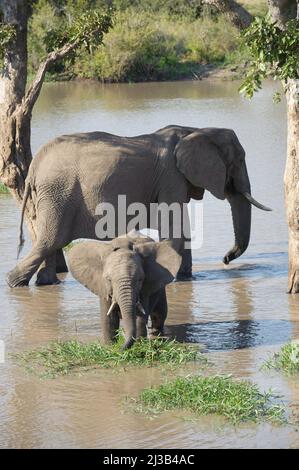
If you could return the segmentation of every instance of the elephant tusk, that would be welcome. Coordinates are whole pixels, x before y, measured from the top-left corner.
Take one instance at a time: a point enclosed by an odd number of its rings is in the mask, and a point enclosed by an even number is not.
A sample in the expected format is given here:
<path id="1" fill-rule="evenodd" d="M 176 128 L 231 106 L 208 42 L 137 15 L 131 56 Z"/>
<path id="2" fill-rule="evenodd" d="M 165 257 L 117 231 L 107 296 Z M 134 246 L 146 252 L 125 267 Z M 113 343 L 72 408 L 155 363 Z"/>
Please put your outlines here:
<path id="1" fill-rule="evenodd" d="M 141 313 L 145 316 L 146 316 L 146 314 L 145 310 L 142 305 L 140 301 L 138 301 L 136 305 L 137 305 L 137 307 Z"/>
<path id="2" fill-rule="evenodd" d="M 107 316 L 109 316 L 112 312 L 116 306 L 117 304 L 117 302 L 115 301 L 113 301 L 107 313 Z"/>
<path id="3" fill-rule="evenodd" d="M 263 205 L 255 200 L 248 192 L 242 192 L 241 194 L 253 205 L 262 210 L 267 211 L 272 211 L 272 209 L 268 207 Z"/>

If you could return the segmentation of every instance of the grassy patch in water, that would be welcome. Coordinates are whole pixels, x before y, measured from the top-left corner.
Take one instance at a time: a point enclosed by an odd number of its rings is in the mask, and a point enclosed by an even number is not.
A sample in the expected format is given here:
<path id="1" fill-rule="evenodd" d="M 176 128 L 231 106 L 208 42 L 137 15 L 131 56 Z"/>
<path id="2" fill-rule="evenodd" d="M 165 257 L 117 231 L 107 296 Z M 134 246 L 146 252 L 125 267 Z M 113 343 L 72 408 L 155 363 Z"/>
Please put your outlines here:
<path id="1" fill-rule="evenodd" d="M 63 248 L 64 252 L 66 252 L 66 253 L 73 247 L 75 243 L 73 241 L 71 242 Z"/>
<path id="2" fill-rule="evenodd" d="M 146 413 L 158 413 L 171 410 L 184 410 L 193 412 L 198 415 L 206 415 L 210 414 L 221 415 L 227 418 L 234 423 L 245 421 L 252 421 L 269 420 L 273 422 L 282 422 L 284 417 L 284 411 L 282 407 L 272 403 L 271 398 L 273 397 L 271 393 L 261 393 L 256 385 L 247 381 L 239 381 L 235 380 L 229 376 L 191 376 L 186 378 L 179 377 L 162 385 L 144 389 L 137 400 L 137 410 Z"/>
<path id="3" fill-rule="evenodd" d="M 8 194 L 9 192 L 8 188 L 2 183 L 0 181 L 0 194 Z"/>
<path id="4" fill-rule="evenodd" d="M 288 374 L 294 374 L 299 373 L 299 342 L 292 342 L 283 346 L 278 353 L 275 353 L 273 357 L 264 363 L 263 368 L 265 369 L 274 369 L 278 371 L 282 371 Z"/>
<path id="5" fill-rule="evenodd" d="M 60 375 L 64 375 L 76 371 L 81 371 L 95 367 L 108 368 L 131 365 L 138 366 L 175 365 L 180 365 L 197 360 L 202 362 L 206 361 L 205 357 L 200 353 L 198 347 L 186 344 L 179 343 L 174 340 L 167 340 L 160 338 L 149 340 L 143 338 L 139 340 L 129 350 L 121 350 L 124 341 L 121 336 L 116 344 L 109 346 L 103 346 L 98 342 L 82 343 L 77 340 L 73 340 L 62 342 L 53 342 L 47 347 L 41 349 L 14 355 L 14 358 L 28 369 L 38 373 L 42 376 L 53 377 Z"/>

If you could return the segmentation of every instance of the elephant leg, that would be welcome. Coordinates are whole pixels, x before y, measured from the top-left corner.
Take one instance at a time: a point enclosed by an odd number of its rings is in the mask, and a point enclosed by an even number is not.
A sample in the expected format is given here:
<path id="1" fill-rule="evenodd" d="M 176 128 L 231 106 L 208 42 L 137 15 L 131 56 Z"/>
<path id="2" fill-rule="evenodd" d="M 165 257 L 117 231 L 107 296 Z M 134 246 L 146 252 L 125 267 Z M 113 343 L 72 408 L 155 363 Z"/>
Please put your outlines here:
<path id="1" fill-rule="evenodd" d="M 137 338 L 142 337 L 147 337 L 147 333 L 146 320 L 143 314 L 138 314 L 136 318 L 136 334 Z"/>
<path id="2" fill-rule="evenodd" d="M 176 281 L 186 281 L 191 280 L 193 279 L 192 272 L 192 252 L 190 248 L 183 248 L 182 255 L 182 260 L 181 265 L 176 277 Z"/>
<path id="3" fill-rule="evenodd" d="M 181 265 L 176 277 L 176 281 L 187 281 L 193 279 L 192 274 L 192 262 L 191 239 L 191 230 L 189 214 L 186 206 L 184 206 L 183 211 L 183 216 L 182 231 L 183 239 L 182 244 L 180 249 L 180 253 L 182 257 Z"/>
<path id="4" fill-rule="evenodd" d="M 150 337 L 156 337 L 164 334 L 164 325 L 167 315 L 168 308 L 166 295 L 165 288 L 163 288 L 151 299 L 150 314 L 151 320 Z"/>
<path id="5" fill-rule="evenodd" d="M 57 283 L 56 270 L 56 251 L 66 245 L 69 241 L 68 233 L 65 231 L 60 234 L 59 228 L 62 224 L 62 216 L 63 218 L 63 224 L 67 226 L 72 215 L 71 211 L 68 211 L 66 215 L 56 209 L 53 202 L 52 207 L 52 211 L 48 209 L 49 205 L 47 200 L 47 205 L 40 207 L 37 222 L 37 230 L 38 236 L 29 254 L 22 259 L 13 270 L 9 272 L 6 279 L 9 286 L 12 287 L 28 285 L 31 278 L 45 260 L 44 268 L 38 276 L 38 285 L 41 285 Z"/>
<path id="6" fill-rule="evenodd" d="M 50 255 L 49 251 L 45 247 L 38 243 L 36 243 L 30 252 L 22 261 L 18 263 L 16 267 L 7 274 L 6 280 L 9 286 L 11 287 L 28 286 L 30 280 L 33 275 L 37 270 L 42 262 Z"/>
<path id="7" fill-rule="evenodd" d="M 191 240 L 191 233 L 190 220 L 187 205 L 182 203 L 179 206 L 178 212 L 169 212 L 169 218 L 163 220 L 163 216 L 162 212 L 158 217 L 158 228 L 160 241 L 166 238 L 170 238 L 172 241 L 172 246 L 182 257 L 181 265 L 176 277 L 176 280 L 183 281 L 192 280 L 192 256 L 190 238 Z M 170 208 L 173 201 L 166 198 L 162 202 L 166 202 Z M 164 235 L 165 225 L 168 230 L 167 236 Z M 184 246 L 187 245 L 187 248 Z"/>
<path id="8" fill-rule="evenodd" d="M 148 335 L 147 325 L 149 316 L 148 313 L 145 314 L 137 310 L 136 319 L 136 336 L 137 338 L 142 337 L 147 337 Z M 141 294 L 140 299 L 140 300 L 145 312 L 149 312 L 149 297 Z"/>
<path id="9" fill-rule="evenodd" d="M 54 252 L 54 253 L 46 258 L 44 262 L 41 266 L 37 273 L 36 285 L 39 286 L 48 285 L 59 284 L 60 282 L 56 275 L 56 253 L 58 252 Z"/>
<path id="10" fill-rule="evenodd" d="M 72 208 L 68 208 L 68 210 L 63 210 L 55 205 L 55 201 L 52 202 L 51 211 L 49 208 L 49 202 L 51 198 L 44 201 L 44 205 L 40 204 L 38 221 L 39 233 L 38 239 L 45 248 L 45 252 L 46 256 L 44 258 L 45 263 L 38 272 L 36 284 L 41 286 L 44 285 L 50 285 L 60 283 L 55 273 L 67 270 L 62 247 L 67 245 L 70 241 L 70 237 L 67 228 L 71 225 L 73 217 L 73 212 Z"/>
<path id="11" fill-rule="evenodd" d="M 68 268 L 66 263 L 64 253 L 62 249 L 60 249 L 56 251 L 56 273 L 66 273 L 68 272 Z"/>
<path id="12" fill-rule="evenodd" d="M 100 303 L 101 307 L 101 327 L 102 331 L 101 338 L 103 344 L 110 344 L 116 340 L 118 335 L 118 332 L 120 324 L 120 319 L 119 312 L 118 308 L 111 312 L 109 316 L 106 315 L 109 309 L 110 305 L 105 299 L 101 299 Z"/>

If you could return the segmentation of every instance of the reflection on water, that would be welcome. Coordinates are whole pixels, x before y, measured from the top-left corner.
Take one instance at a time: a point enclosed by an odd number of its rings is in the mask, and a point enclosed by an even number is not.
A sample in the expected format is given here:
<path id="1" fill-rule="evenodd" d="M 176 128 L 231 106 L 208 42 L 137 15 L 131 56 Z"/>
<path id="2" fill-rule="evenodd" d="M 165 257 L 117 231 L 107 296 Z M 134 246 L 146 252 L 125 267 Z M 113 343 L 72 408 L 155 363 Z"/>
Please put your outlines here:
<path id="1" fill-rule="evenodd" d="M 284 320 L 271 321 L 267 320 L 256 321 L 248 320 L 241 320 L 239 321 L 207 322 L 200 324 L 183 324 L 171 325 L 166 328 L 166 335 L 181 342 L 200 343 L 203 347 L 203 351 L 219 351 L 250 348 L 258 346 L 266 346 L 280 344 L 289 341 L 293 333 L 293 324 Z M 297 329 L 297 338 L 299 334 L 299 324 Z"/>
<path id="2" fill-rule="evenodd" d="M 282 182 L 286 141 L 284 105 L 274 106 L 271 99 L 274 87 L 270 84 L 250 102 L 243 100 L 237 93 L 238 83 L 223 83 L 203 81 L 128 85 L 111 85 L 70 83 L 46 85 L 35 112 L 32 132 L 34 150 L 55 135 L 79 131 L 101 130 L 127 135 L 149 132 L 171 123 L 202 127 L 207 126 L 227 126 L 236 131 L 247 153 L 247 160 L 254 196 L 275 209 L 270 214 L 253 209 L 252 237 L 250 246 L 244 255 L 226 268 L 219 262 L 234 240 L 229 205 L 208 195 L 204 201 L 204 240 L 202 248 L 193 253 L 195 281 L 188 283 L 174 283 L 168 286 L 169 312 L 166 331 L 170 337 L 203 345 L 214 365 L 210 371 L 214 373 L 226 373 L 255 380 L 263 389 L 273 388 L 295 403 L 299 403 L 299 380 L 260 372 L 261 363 L 283 343 L 299 336 L 299 298 L 285 294 L 287 277 L 287 233 L 285 224 Z M 128 447 L 167 448 L 286 447 L 299 445 L 297 434 L 288 426 L 276 427 L 266 424 L 248 425 L 235 429 L 217 418 L 204 417 L 194 422 L 179 420 L 178 415 L 166 414 L 154 420 L 124 410 L 123 398 L 127 395 L 135 395 L 145 386 L 160 383 L 165 375 L 163 371 L 152 369 L 130 370 L 126 372 L 101 371 L 78 377 L 68 377 L 42 381 L 18 368 L 10 358 L 0 366 L 0 447 L 81 447 L 124 448 Z M 76 337 L 88 341 L 99 336 L 100 328 L 98 299 L 67 274 L 60 285 L 43 288 L 30 287 L 11 290 L 5 284 L 4 275 L 15 263 L 20 210 L 9 196 L 0 196 L 0 292 L 1 302 L 0 339 L 5 340 L 7 351 L 21 351 L 43 345 L 54 339 Z M 194 365 L 179 372 L 194 372 Z M 27 240 L 24 252 L 28 251 L 30 245 Z"/>

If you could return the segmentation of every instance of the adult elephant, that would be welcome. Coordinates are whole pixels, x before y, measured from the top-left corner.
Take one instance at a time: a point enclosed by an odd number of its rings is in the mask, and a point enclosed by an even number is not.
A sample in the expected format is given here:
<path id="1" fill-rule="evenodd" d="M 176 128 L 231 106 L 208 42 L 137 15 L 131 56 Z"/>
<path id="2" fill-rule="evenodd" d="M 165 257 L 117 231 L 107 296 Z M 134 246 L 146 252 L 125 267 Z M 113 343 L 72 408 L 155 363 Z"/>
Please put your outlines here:
<path id="1" fill-rule="evenodd" d="M 7 283 L 12 287 L 27 285 L 35 272 L 39 269 L 36 283 L 40 285 L 57 283 L 56 270 L 56 253 L 73 240 L 80 238 L 96 238 L 95 227 L 98 218 L 95 214 L 97 205 L 102 202 L 110 203 L 117 208 L 118 195 L 126 195 L 126 204 L 143 203 L 148 209 L 151 202 L 172 204 L 177 201 L 182 207 L 191 199 L 202 199 L 205 189 L 209 191 L 218 199 L 227 199 L 231 206 L 235 238 L 234 246 L 224 257 L 223 262 L 228 263 L 241 255 L 249 244 L 251 221 L 251 204 L 267 210 L 252 198 L 245 160 L 245 153 L 235 133 L 230 129 L 210 128 L 201 129 L 171 125 L 150 134 L 133 137 L 122 137 L 100 132 L 85 133 L 61 136 L 42 147 L 31 164 L 27 178 L 22 213 L 22 222 L 27 199 L 31 196 L 36 211 L 35 224 L 36 239 L 30 252 L 7 276 Z M 183 279 L 191 278 L 192 262 L 190 249 L 186 249 L 182 238 L 174 241 L 176 248 L 182 255 L 182 264 L 177 278 Z M 21 222 L 20 244 L 23 244 L 22 227 Z M 122 234 L 123 230 L 119 233 L 114 233 L 111 239 Z"/>

